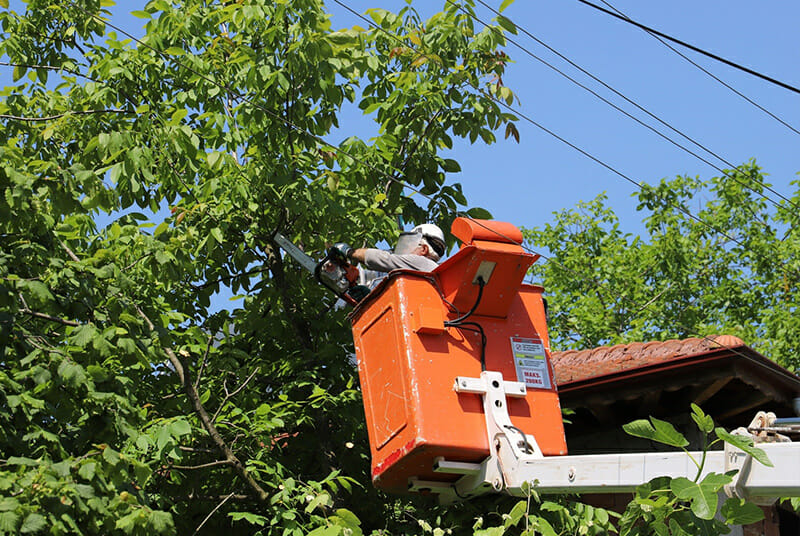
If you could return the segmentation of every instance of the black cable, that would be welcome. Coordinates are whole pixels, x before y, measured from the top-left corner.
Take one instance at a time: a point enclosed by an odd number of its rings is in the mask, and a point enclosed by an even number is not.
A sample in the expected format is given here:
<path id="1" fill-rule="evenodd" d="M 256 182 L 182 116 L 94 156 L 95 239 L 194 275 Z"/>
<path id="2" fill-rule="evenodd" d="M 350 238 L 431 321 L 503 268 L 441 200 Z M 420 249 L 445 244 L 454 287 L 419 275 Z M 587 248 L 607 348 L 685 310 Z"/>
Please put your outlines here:
<path id="1" fill-rule="evenodd" d="M 533 454 L 535 451 L 533 447 L 528 440 L 526 434 L 522 430 L 517 427 L 513 425 L 505 425 L 505 428 L 509 429 L 517 433 L 522 436 L 523 448 L 526 454 Z"/>
<path id="2" fill-rule="evenodd" d="M 472 315 L 480 304 L 484 288 L 486 284 L 482 277 L 478 275 L 477 280 L 479 287 L 478 294 L 475 302 L 470 310 L 462 316 L 456 319 L 449 321 L 444 322 L 445 327 L 454 327 L 460 325 L 465 320 Z"/>
<path id="3" fill-rule="evenodd" d="M 714 164 L 618 106 L 601 95 L 535 54 L 511 38 L 504 36 L 506 40 L 530 56 L 624 115 L 653 132 L 660 137 L 701 161 L 727 177 L 732 179 L 770 202 L 777 207 L 779 203 L 764 194 L 755 190 L 745 182 L 738 179 Z M 543 47 L 632 105 L 664 126 L 693 144 L 718 160 L 730 168 L 735 168 L 736 166 L 696 140 L 679 130 L 576 63 L 532 34 L 523 27 L 514 23 L 518 30 Z M 756 185 L 774 194 L 800 211 L 800 206 L 762 182 L 755 180 Z M 474 15 L 459 7 L 463 12 L 487 28 L 495 29 Z M 482 0 L 476 1 L 499 17 L 501 13 Z"/>
<path id="4" fill-rule="evenodd" d="M 680 45 L 703 55 L 732 67 L 796 93 L 800 94 L 800 89 L 726 59 L 656 30 L 643 24 L 626 17 L 617 14 L 600 6 L 594 4 L 586 0 L 577 0 L 580 2 L 625 22 L 634 25 L 651 33 Z"/>
<path id="5" fill-rule="evenodd" d="M 773 113 L 733 87 L 687 56 L 658 36 L 650 32 L 646 32 L 676 54 L 707 75 L 743 99 L 763 112 L 800 136 L 800 131 Z M 615 7 L 605 0 L 601 0 L 606 6 L 627 19 L 627 15 Z"/>
<path id="6" fill-rule="evenodd" d="M 482 326 L 475 322 L 463 322 L 455 326 L 457 329 L 479 333 L 481 336 L 481 342 L 480 363 L 482 372 L 486 372 L 486 352 L 487 338 L 484 330 Z"/>

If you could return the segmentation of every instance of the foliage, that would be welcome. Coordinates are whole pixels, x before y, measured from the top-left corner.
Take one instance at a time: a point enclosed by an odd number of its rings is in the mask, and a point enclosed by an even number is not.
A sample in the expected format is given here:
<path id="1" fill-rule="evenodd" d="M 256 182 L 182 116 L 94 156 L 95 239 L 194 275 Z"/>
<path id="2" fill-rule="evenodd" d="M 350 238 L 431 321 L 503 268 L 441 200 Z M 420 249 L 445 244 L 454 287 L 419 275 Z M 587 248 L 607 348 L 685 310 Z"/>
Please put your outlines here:
<path id="1" fill-rule="evenodd" d="M 309 277 L 277 252 L 270 238 L 278 230 L 317 255 L 330 240 L 372 243 L 397 235 L 399 222 L 435 221 L 445 227 L 466 201 L 458 184 L 448 180 L 459 164 L 440 155 L 457 137 L 489 143 L 515 120 L 494 98 L 514 98 L 502 82 L 506 61 L 502 28 L 476 29 L 469 14 L 472 2 L 446 3 L 444 10 L 424 22 L 410 6 L 396 14 L 377 8 L 367 13 L 377 28 L 334 30 L 321 0 L 151 1 L 133 14 L 144 23 L 144 37 L 137 43 L 110 25 L 110 0 L 29 1 L 19 13 L 2 0 L 0 56 L 14 83 L 0 92 L 0 365 L 0 533 L 158 534 L 231 531 L 252 534 L 358 533 L 378 528 L 402 532 L 412 522 L 410 502 L 381 497 L 370 485 L 363 418 L 345 315 Z M 361 110 L 374 124 L 373 138 L 359 139 L 341 120 L 346 109 Z M 227 288 L 238 296 L 230 311 L 218 306 L 219 292 Z"/>
<path id="2" fill-rule="evenodd" d="M 550 334 L 555 348 L 589 348 L 604 344 L 691 337 L 725 333 L 741 337 L 746 343 L 790 369 L 799 369 L 800 341 L 800 290 L 793 282 L 800 278 L 800 209 L 800 182 L 793 183 L 798 189 L 792 198 L 779 199 L 769 190 L 765 175 L 752 161 L 707 181 L 684 176 L 654 185 L 641 184 L 638 210 L 644 213 L 644 236 L 622 233 L 617 216 L 605 204 L 604 194 L 571 210 L 557 212 L 553 223 L 523 231 L 528 242 L 536 248 L 545 248 L 554 260 L 534 265 L 534 273 L 548 290 L 550 310 Z"/>
<path id="3" fill-rule="evenodd" d="M 685 451 L 697 468 L 697 474 L 693 480 L 682 477 L 673 478 L 659 477 L 639 487 L 621 520 L 619 526 L 621 536 L 631 536 L 648 534 L 666 535 L 725 534 L 730 531 L 728 525 L 747 525 L 761 520 L 765 516 L 758 506 L 733 497 L 728 498 L 720 508 L 719 495 L 724 486 L 732 482 L 732 475 L 704 471 L 704 461 L 708 450 L 724 441 L 749 454 L 760 463 L 772 466 L 764 451 L 754 446 L 751 437 L 731 434 L 721 428 L 715 428 L 712 418 L 704 413 L 699 406 L 692 404 L 692 417 L 703 437 L 702 459 L 697 460 L 684 448 L 690 443 L 671 424 L 654 418 L 635 421 L 624 426 L 625 431 L 632 435 L 680 448 Z M 708 442 L 709 435 L 713 432 L 717 438 Z"/>
<path id="4" fill-rule="evenodd" d="M 396 14 L 376 8 L 367 12 L 377 29 L 333 30 L 321 0 L 151 1 L 134 14 L 144 22 L 145 36 L 137 43 L 109 25 L 110 0 L 29 0 L 20 14 L 0 0 L 1 53 L 15 84 L 2 90 L 0 102 L 0 246 L 0 533 L 105 534 L 396 534 L 417 532 L 437 534 L 602 534 L 613 531 L 613 514 L 563 497 L 543 499 L 533 492 L 522 502 L 496 497 L 444 508 L 424 499 L 386 498 L 369 485 L 366 433 L 344 311 L 296 265 L 279 254 L 270 238 L 281 231 L 315 255 L 337 239 L 369 244 L 398 234 L 398 222 L 435 221 L 446 228 L 456 209 L 467 205 L 459 185 L 447 180 L 459 163 L 439 156 L 458 137 L 492 143 L 498 130 L 517 138 L 514 117 L 502 111 L 496 99 L 514 99 L 501 80 L 508 58 L 498 49 L 514 25 L 502 18 L 493 29 L 476 30 L 469 15 L 473 2 L 446 3 L 442 12 L 423 22 L 410 6 Z M 332 144 L 346 108 L 360 109 L 375 124 L 374 136 L 366 140 L 353 136 Z M 215 303 L 226 288 L 237 295 L 230 311 Z"/>

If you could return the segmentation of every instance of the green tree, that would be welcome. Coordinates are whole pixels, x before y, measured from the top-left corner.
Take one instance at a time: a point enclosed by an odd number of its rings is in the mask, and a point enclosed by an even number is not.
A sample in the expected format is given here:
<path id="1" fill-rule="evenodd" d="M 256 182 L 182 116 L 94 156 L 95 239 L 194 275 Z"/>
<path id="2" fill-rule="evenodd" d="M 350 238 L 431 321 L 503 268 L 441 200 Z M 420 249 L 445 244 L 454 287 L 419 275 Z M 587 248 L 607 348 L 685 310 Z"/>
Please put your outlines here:
<path id="1" fill-rule="evenodd" d="M 777 198 L 754 161 L 709 180 L 687 177 L 663 180 L 656 186 L 644 185 L 637 195 L 646 231 L 642 237 L 623 232 L 612 209 L 605 205 L 605 195 L 555 214 L 553 223 L 523 231 L 527 241 L 536 248 L 546 248 L 552 260 L 534 265 L 534 273 L 547 289 L 550 318 L 550 334 L 555 348 L 588 348 L 604 344 L 701 336 L 724 333 L 741 337 L 745 342 L 790 369 L 800 370 L 800 315 L 800 290 L 794 282 L 800 280 L 800 209 L 800 188 L 789 198 Z"/>
<path id="2" fill-rule="evenodd" d="M 472 2 L 447 3 L 443 11 L 423 22 L 410 6 L 395 14 L 377 8 L 368 12 L 377 29 L 334 30 L 321 0 L 152 1 L 135 14 L 146 26 L 140 43 L 110 26 L 107 0 L 29 0 L 21 13 L 2 0 L 0 54 L 14 81 L 0 101 L 0 351 L 0 533 L 189 534 L 196 530 L 304 534 L 318 526 L 327 532 L 419 528 L 406 503 L 381 499 L 369 484 L 366 440 L 345 312 L 332 309 L 332 298 L 272 246 L 271 237 L 279 230 L 316 254 L 335 239 L 371 243 L 397 234 L 399 216 L 406 222 L 435 221 L 445 227 L 466 201 L 459 186 L 445 179 L 459 164 L 440 155 L 458 137 L 493 143 L 496 131 L 514 120 L 494 99 L 514 97 L 501 83 L 506 61 L 501 27 L 477 31 L 468 15 Z M 375 124 L 375 137 L 334 142 L 344 107 L 360 108 Z M 224 287 L 239 296 L 231 311 L 212 306 L 212 299 Z"/>

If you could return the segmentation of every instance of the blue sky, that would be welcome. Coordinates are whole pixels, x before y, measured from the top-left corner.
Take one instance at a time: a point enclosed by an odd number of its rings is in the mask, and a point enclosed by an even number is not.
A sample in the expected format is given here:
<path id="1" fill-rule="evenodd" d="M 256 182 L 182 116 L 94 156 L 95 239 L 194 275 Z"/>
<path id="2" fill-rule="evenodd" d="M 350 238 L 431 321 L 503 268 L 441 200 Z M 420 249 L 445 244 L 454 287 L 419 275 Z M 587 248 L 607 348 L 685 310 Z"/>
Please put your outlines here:
<path id="1" fill-rule="evenodd" d="M 800 136 L 697 69 L 643 31 L 572 0 L 517 0 L 503 13 L 515 23 L 666 122 L 734 165 L 756 158 L 776 190 L 788 196 L 800 170 Z M 490 210 L 495 218 L 526 227 L 539 226 L 553 219 L 551 213 L 606 192 L 626 231 L 638 234 L 642 229 L 632 196 L 637 187 L 524 120 L 519 120 L 520 143 L 505 139 L 492 146 L 459 144 L 450 155 L 460 161 L 463 170 L 451 179 L 462 183 L 470 203 Z M 507 51 L 513 60 L 504 81 L 519 97 L 514 108 L 636 181 L 653 182 L 680 174 L 698 175 L 706 179 L 720 172 L 641 126 L 509 43 Z M 800 45 L 797 40 L 800 2 L 731 0 L 724 2 L 615 0 L 609 3 L 635 20 L 794 86 L 800 86 Z M 686 56 L 800 131 L 800 95 L 680 48 Z M 558 67 L 621 107 L 685 145 L 691 145 L 558 58 L 522 33 L 513 39 L 534 54 Z M 125 14 L 141 7 L 147 2 L 126 1 L 113 8 L 113 23 L 141 36 L 143 21 Z M 365 122 L 354 110 L 341 119 L 342 130 L 329 139 L 335 143 L 350 135 L 366 135 Z M 372 6 L 396 11 L 407 3 L 403 0 L 341 0 L 360 14 Z M 366 24 L 332 1 L 327 0 L 335 29 Z M 443 3 L 437 0 L 418 0 L 412 4 L 425 16 L 441 9 Z M 721 169 L 729 166 L 697 148 L 692 149 Z M 478 17 L 488 22 L 494 15 L 477 3 Z M 10 83 L 8 73 L 0 72 L 2 85 Z M 500 0 L 486 0 L 497 8 Z"/>
<path id="2" fill-rule="evenodd" d="M 755 158 L 776 190 L 787 197 L 800 169 L 800 135 L 773 119 L 680 57 L 643 31 L 573 0 L 516 1 L 504 13 L 516 24 L 679 131 L 697 141 L 734 166 Z M 638 234 L 642 229 L 632 196 L 637 187 L 522 119 L 519 123 L 520 144 L 505 139 L 492 146 L 458 146 L 453 155 L 462 163 L 462 173 L 452 177 L 463 184 L 469 201 L 490 210 L 496 218 L 531 228 L 552 220 L 551 213 L 606 192 L 626 231 Z M 509 66 L 505 82 L 520 98 L 514 108 L 636 181 L 654 182 L 683 173 L 704 178 L 720 175 L 719 171 L 630 119 L 509 43 L 507 52 L 516 61 Z M 796 87 L 800 87 L 800 45 L 797 40 L 800 3 L 768 0 L 758 3 L 735 0 L 724 2 L 615 0 L 608 3 L 641 23 Z M 684 55 L 800 131 L 800 95 L 676 46 Z M 521 32 L 514 41 L 695 152 L 720 169 L 729 166 L 702 151 L 572 67 Z M 331 1 L 335 27 L 364 23 Z M 360 13 L 377 4 L 369 0 L 351 0 L 345 3 Z M 441 2 L 414 2 L 423 15 L 441 7 Z M 478 17 L 488 22 L 494 15 L 477 3 Z M 405 4 L 402 0 L 377 3 L 393 11 Z"/>

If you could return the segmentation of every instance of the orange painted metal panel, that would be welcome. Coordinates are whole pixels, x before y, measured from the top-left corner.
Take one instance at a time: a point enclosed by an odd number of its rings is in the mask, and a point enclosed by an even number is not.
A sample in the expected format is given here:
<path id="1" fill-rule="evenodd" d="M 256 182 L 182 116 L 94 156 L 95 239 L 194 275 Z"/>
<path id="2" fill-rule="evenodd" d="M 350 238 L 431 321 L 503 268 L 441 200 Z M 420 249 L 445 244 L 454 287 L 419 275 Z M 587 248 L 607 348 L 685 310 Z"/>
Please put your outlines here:
<path id="1" fill-rule="evenodd" d="M 549 344 L 540 287 L 520 284 L 529 265 L 536 259 L 517 245 L 499 243 L 500 248 L 469 244 L 430 274 L 394 272 L 355 309 L 351 317 L 371 451 L 373 482 L 377 487 L 394 492 L 406 491 L 411 476 L 427 480 L 451 480 L 455 477 L 432 472 L 435 459 L 440 456 L 452 461 L 480 462 L 488 456 L 489 448 L 481 398 L 477 394 L 456 393 L 453 388 L 455 376 L 479 377 L 481 370 L 481 335 L 468 326 L 440 327 L 441 318 L 453 320 L 471 309 L 478 295 L 478 285 L 473 284 L 476 273 L 489 274 L 480 303 L 468 321 L 480 324 L 486 336 L 485 357 L 486 369 L 501 372 L 506 380 L 526 381 L 529 391 L 525 399 L 508 399 L 508 409 L 513 425 L 534 436 L 545 455 L 564 455 L 566 450 L 560 407 L 549 355 Z M 495 263 L 491 270 L 481 264 Z"/>

